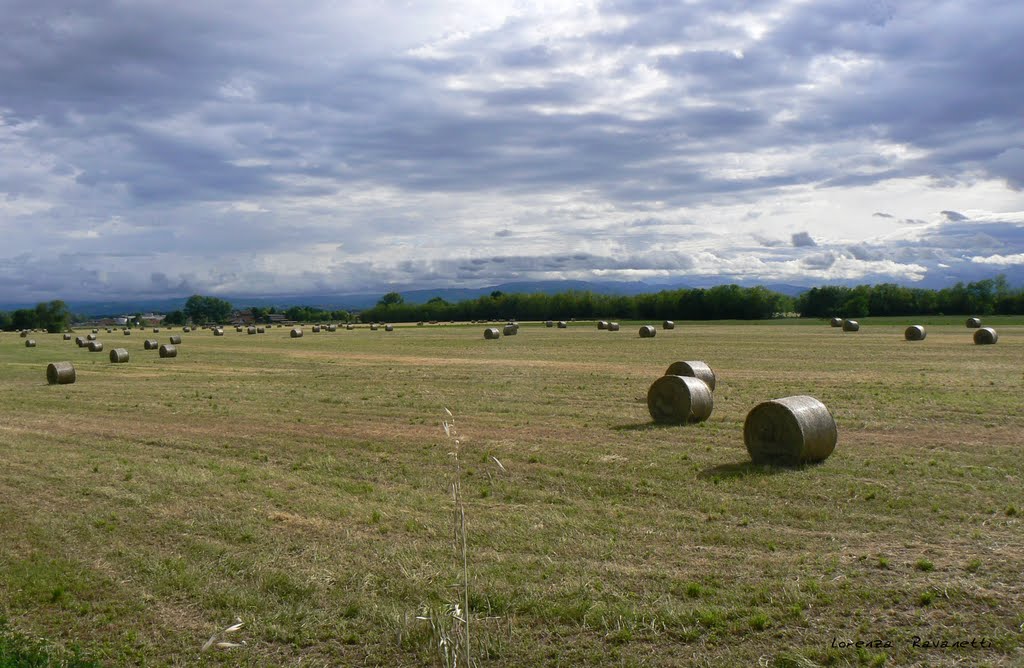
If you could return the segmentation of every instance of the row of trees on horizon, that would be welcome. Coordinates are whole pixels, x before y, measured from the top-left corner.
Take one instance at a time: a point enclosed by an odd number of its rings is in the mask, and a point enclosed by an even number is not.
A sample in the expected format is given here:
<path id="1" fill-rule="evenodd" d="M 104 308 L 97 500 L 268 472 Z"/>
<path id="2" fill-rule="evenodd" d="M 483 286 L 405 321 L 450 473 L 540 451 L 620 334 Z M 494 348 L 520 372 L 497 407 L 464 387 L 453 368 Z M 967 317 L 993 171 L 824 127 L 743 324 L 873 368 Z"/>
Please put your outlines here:
<path id="1" fill-rule="evenodd" d="M 792 316 L 823 318 L 837 317 L 856 318 L 875 316 L 1024 314 L 1024 288 L 1010 288 L 1004 276 L 938 289 L 909 288 L 889 283 L 851 287 L 829 286 L 812 288 L 795 298 L 761 287 L 745 288 L 733 284 L 704 289 L 678 289 L 630 296 L 598 294 L 586 291 L 569 291 L 550 295 L 538 293 L 505 294 L 499 291 L 477 298 L 451 303 L 437 296 L 422 304 L 408 304 L 398 292 L 387 293 L 376 305 L 357 314 L 362 322 L 457 321 L 517 318 L 523 320 L 615 318 L 625 320 L 710 320 L 729 319 L 752 320 Z M 56 300 L 25 309 L 0 313 L 0 330 L 38 329 L 64 331 L 74 319 L 64 301 Z M 170 325 L 229 322 L 236 310 L 230 302 L 216 297 L 192 295 L 182 309 L 168 313 L 163 322 Z M 294 305 L 279 312 L 275 307 L 248 307 L 257 322 L 269 322 L 271 314 L 280 313 L 288 320 L 302 322 L 332 321 L 344 322 L 356 319 L 347 311 Z"/>

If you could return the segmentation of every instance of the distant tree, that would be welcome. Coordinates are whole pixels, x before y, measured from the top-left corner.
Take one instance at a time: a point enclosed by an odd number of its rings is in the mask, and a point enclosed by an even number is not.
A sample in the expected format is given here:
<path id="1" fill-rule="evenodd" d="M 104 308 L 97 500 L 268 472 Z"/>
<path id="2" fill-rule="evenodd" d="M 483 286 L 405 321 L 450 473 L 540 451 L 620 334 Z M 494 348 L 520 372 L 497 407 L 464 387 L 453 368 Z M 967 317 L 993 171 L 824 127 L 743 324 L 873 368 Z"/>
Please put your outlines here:
<path id="1" fill-rule="evenodd" d="M 382 297 L 378 302 L 378 306 L 388 307 L 403 304 L 404 302 L 402 295 L 396 292 L 389 292 Z"/>
<path id="2" fill-rule="evenodd" d="M 219 323 L 227 321 L 230 317 L 233 309 L 232 305 L 225 300 L 216 297 L 193 295 L 187 301 L 183 310 L 186 316 L 194 323 Z"/>
<path id="3" fill-rule="evenodd" d="M 490 293 L 491 300 L 492 299 L 497 300 L 503 297 L 504 293 L 503 292 L 499 290 L 495 290 Z"/>
<path id="4" fill-rule="evenodd" d="M 7 312 L 0 312 L 0 330 L 7 330 L 12 329 L 12 323 L 11 314 Z"/>
<path id="5" fill-rule="evenodd" d="M 61 332 L 68 328 L 71 315 L 67 305 L 61 300 L 54 300 L 47 303 L 41 303 L 36 306 L 36 318 L 35 327 L 46 330 L 50 332 Z"/>
<path id="6" fill-rule="evenodd" d="M 181 310 L 175 310 L 166 315 L 163 322 L 168 325 L 184 325 L 187 321 L 185 313 Z"/>

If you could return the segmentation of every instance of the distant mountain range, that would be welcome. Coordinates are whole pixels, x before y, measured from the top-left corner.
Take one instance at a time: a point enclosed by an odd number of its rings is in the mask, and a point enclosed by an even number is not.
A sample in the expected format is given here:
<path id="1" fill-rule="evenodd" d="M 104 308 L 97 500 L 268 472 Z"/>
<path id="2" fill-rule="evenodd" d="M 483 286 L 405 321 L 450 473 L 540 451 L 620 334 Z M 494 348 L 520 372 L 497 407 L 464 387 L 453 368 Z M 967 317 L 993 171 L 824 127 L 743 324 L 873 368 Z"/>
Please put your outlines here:
<path id="1" fill-rule="evenodd" d="M 615 295 L 633 295 L 678 289 L 711 287 L 732 282 L 749 288 L 759 284 L 755 282 L 724 280 L 720 277 L 688 277 L 686 282 L 649 283 L 645 282 L 595 282 L 570 280 L 513 282 L 477 288 L 402 289 L 394 288 L 378 292 L 324 295 L 320 294 L 258 295 L 217 295 L 233 304 L 236 308 L 273 306 L 281 309 L 297 305 L 336 310 L 361 310 L 374 306 L 385 293 L 393 291 L 401 294 L 407 303 L 416 304 L 438 297 L 452 303 L 491 294 L 494 290 L 506 293 L 534 293 L 553 294 L 573 290 Z M 113 301 L 67 301 L 72 313 L 82 315 L 112 315 L 143 312 L 165 313 L 183 308 L 189 295 L 171 298 L 142 298 Z M 795 297 L 810 288 L 803 286 L 781 284 L 763 284 L 766 289 Z M 6 311 L 34 307 L 34 304 L 0 304 L 0 310 Z"/>

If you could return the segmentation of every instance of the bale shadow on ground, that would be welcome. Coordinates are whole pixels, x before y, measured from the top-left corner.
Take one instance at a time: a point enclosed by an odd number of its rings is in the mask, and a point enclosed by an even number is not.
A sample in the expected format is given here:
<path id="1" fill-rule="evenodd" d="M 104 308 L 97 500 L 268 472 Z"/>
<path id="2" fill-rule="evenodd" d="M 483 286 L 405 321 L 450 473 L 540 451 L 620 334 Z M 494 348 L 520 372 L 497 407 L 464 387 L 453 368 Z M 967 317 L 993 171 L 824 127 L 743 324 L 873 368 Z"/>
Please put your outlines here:
<path id="1" fill-rule="evenodd" d="M 817 465 L 812 463 L 789 466 L 766 464 L 756 464 L 749 460 L 742 462 L 718 465 L 705 469 L 696 475 L 701 479 L 721 479 L 738 478 L 753 475 L 765 476 L 797 472 L 812 468 Z"/>
<path id="2" fill-rule="evenodd" d="M 610 428 L 615 431 L 646 431 L 658 429 L 667 429 L 684 427 L 687 425 L 672 423 L 662 423 L 651 421 L 638 423 L 615 425 Z"/>

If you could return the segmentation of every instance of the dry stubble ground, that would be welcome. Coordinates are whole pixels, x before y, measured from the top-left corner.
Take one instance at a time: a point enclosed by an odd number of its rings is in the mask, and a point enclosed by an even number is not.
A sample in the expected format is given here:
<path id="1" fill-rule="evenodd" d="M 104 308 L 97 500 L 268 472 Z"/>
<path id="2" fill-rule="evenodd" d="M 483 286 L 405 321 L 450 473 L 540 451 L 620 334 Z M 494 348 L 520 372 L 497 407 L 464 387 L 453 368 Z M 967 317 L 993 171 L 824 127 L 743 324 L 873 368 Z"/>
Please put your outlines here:
<path id="1" fill-rule="evenodd" d="M 108 347 L 127 346 L 132 362 L 116 365 L 55 335 L 38 335 L 35 350 L 9 332 L 0 338 L 0 655 L 90 665 L 427 665 L 440 660 L 428 622 L 416 618 L 456 600 L 459 566 L 453 546 L 450 443 L 439 424 L 450 407 L 461 436 L 469 535 L 473 652 L 480 665 L 759 665 L 1021 665 L 1024 616 L 1024 535 L 1021 524 L 1024 327 L 1019 320 L 991 320 L 1001 335 L 996 346 L 974 346 L 961 318 L 932 319 L 925 342 L 903 342 L 904 320 L 863 320 L 860 333 L 844 333 L 819 322 L 686 323 L 643 340 L 632 323 L 615 333 L 577 322 L 565 330 L 525 325 L 517 336 L 485 342 L 481 325 L 325 332 L 291 340 L 285 327 L 261 335 L 188 333 L 175 360 L 142 349 L 142 333 L 102 335 Z M 828 404 L 839 424 L 840 444 L 826 464 L 795 470 L 752 467 L 741 440 L 745 414 L 760 400 L 809 393 Z M 653 426 L 644 401 L 647 388 L 672 361 L 705 359 L 719 375 L 711 420 L 688 427 Z M 45 364 L 73 360 L 80 379 L 72 386 L 46 386 Z M 246 625 L 228 638 L 245 646 L 199 653 L 204 641 L 239 617 Z M 973 640 L 986 647 L 932 648 L 923 643 Z M 892 646 L 857 648 L 857 640 Z"/>

